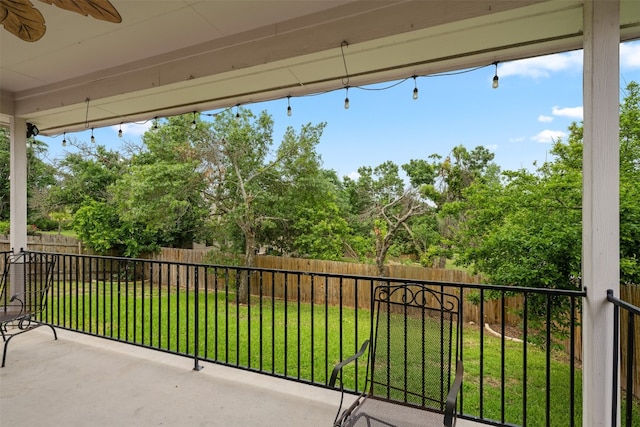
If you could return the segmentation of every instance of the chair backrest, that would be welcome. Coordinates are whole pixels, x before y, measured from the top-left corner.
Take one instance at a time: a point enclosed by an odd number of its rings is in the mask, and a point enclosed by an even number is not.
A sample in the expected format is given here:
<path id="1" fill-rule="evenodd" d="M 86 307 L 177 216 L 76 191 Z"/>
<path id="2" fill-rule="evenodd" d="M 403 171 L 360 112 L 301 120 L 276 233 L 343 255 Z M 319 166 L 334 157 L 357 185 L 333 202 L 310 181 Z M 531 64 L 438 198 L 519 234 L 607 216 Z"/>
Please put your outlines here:
<path id="1" fill-rule="evenodd" d="M 25 312 L 35 315 L 39 314 L 45 309 L 49 290 L 53 283 L 53 278 L 54 268 L 57 260 L 57 256 L 53 254 L 26 252 L 24 260 L 24 299 L 22 300 Z"/>
<path id="2" fill-rule="evenodd" d="M 6 307 L 8 300 L 9 296 L 7 294 L 6 290 L 8 286 L 8 281 L 10 264 L 10 260 L 11 252 L 0 252 L 0 307 Z"/>
<path id="3" fill-rule="evenodd" d="M 442 412 L 455 370 L 455 364 L 458 357 L 460 337 L 459 322 L 461 305 L 457 296 L 434 289 L 428 285 L 408 283 L 395 285 L 384 284 L 376 287 L 374 301 L 377 307 L 372 333 L 372 346 L 369 363 L 369 393 L 373 396 L 419 407 L 428 407 Z"/>

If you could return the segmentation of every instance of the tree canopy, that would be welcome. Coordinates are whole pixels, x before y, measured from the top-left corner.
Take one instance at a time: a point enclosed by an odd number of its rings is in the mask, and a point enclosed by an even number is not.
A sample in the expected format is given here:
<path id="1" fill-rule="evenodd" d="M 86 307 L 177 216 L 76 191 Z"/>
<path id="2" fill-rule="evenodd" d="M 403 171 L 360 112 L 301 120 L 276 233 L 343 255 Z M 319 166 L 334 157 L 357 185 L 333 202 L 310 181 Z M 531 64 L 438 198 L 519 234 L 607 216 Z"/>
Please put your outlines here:
<path id="1" fill-rule="evenodd" d="M 570 127 L 567 141 L 557 140 L 552 147 L 553 160 L 543 163 L 534 173 L 524 170 L 504 172 L 502 181 L 480 182 L 471 186 L 464 192 L 465 202 L 449 208 L 465 218 L 455 238 L 455 253 L 460 264 L 473 267 L 487 276 L 492 283 L 509 285 L 536 286 L 571 289 L 578 287 L 581 274 L 581 239 L 583 126 L 574 122 Z M 627 86 L 625 99 L 620 108 L 620 230 L 621 282 L 626 283 L 640 283 L 640 262 L 638 254 L 640 246 L 640 128 L 640 86 L 633 82 Z"/>
<path id="2" fill-rule="evenodd" d="M 334 170 L 325 169 L 317 149 L 327 123 L 310 124 L 286 129 L 281 141 L 274 141 L 274 119 L 265 112 L 257 114 L 246 108 L 222 112 L 210 118 L 196 114 L 165 118 L 142 136 L 141 145 L 119 153 L 104 146 L 69 140 L 74 150 L 53 166 L 42 160 L 47 148 L 37 140 L 29 140 L 29 220 L 61 226 L 69 223 L 85 243 L 102 254 L 110 250 L 129 257 L 155 251 L 162 246 L 187 247 L 198 241 L 216 249 L 214 256 L 237 255 L 247 267 L 254 265 L 256 253 L 334 260 L 349 258 L 375 262 L 379 275 L 386 275 L 389 260 L 407 259 L 425 266 L 444 267 L 448 260 L 477 271 L 496 284 L 573 289 L 579 286 L 581 272 L 582 124 L 572 123 L 567 140 L 558 140 L 551 146 L 552 159 L 529 170 L 501 171 L 488 148 L 456 146 L 447 155 L 437 153 L 399 165 L 389 160 L 376 166 L 361 165 L 354 176 L 339 177 Z M 633 82 L 628 85 L 620 109 L 620 232 L 621 282 L 640 283 L 640 185 L 640 86 Z M 0 129 L 0 175 L 5 177 L 0 188 L 0 221 L 8 219 L 9 138 L 6 130 Z"/>

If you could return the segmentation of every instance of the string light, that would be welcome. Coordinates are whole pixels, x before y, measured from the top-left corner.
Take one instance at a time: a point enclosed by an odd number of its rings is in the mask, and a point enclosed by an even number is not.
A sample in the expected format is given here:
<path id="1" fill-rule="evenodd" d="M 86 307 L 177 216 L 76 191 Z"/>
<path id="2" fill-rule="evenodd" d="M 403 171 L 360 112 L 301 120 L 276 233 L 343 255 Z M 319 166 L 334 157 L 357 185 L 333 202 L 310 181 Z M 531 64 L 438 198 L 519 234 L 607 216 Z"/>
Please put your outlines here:
<path id="1" fill-rule="evenodd" d="M 67 144 L 66 137 L 66 131 L 63 135 L 62 145 L 64 148 Z"/>
<path id="2" fill-rule="evenodd" d="M 344 102 L 344 107 L 345 109 L 349 109 L 350 105 L 348 94 L 349 87 L 348 86 L 344 89 L 346 89 L 346 96 Z"/>
<path id="3" fill-rule="evenodd" d="M 417 86 L 417 77 L 439 77 L 463 74 L 475 71 L 493 65 L 495 68 L 495 72 L 492 82 L 492 87 L 496 90 L 499 86 L 498 65 L 500 61 L 496 61 L 489 64 L 463 70 L 436 74 L 422 75 L 413 75 L 383 87 L 379 87 L 353 86 L 358 89 L 369 91 L 380 91 L 390 89 L 403 83 L 412 78 L 414 82 L 412 97 L 416 101 L 419 97 L 419 90 Z M 343 62 L 345 75 L 342 79 L 342 86 L 345 90 L 344 109 L 350 109 L 349 89 L 353 87 L 349 85 L 350 77 L 347 65 L 344 49 L 349 46 L 348 42 L 344 41 L 340 45 Z M 221 111 L 214 113 L 199 113 L 202 115 L 213 117 L 221 113 L 230 111 L 234 106 L 230 106 Z M 88 113 L 90 101 L 88 97 L 85 101 L 86 105 L 85 120 L 85 127 L 89 128 Z M 191 129 L 197 128 L 197 111 L 193 111 L 193 117 L 190 125 Z M 291 95 L 287 96 L 287 116 L 292 116 L 292 109 L 290 101 Z M 159 117 L 155 116 L 153 119 L 154 123 L 150 131 L 154 132 L 159 129 L 158 125 Z M 239 123 L 241 119 L 239 110 L 240 104 L 236 104 L 235 122 Z M 325 92 L 303 95 L 304 96 L 315 96 L 334 91 L 340 88 L 336 88 Z M 120 139 L 123 135 L 122 126 L 125 122 L 121 122 L 119 127 L 118 136 Z M 94 128 L 91 128 L 91 142 L 95 144 Z M 66 133 L 64 131 L 62 145 L 66 147 Z"/>

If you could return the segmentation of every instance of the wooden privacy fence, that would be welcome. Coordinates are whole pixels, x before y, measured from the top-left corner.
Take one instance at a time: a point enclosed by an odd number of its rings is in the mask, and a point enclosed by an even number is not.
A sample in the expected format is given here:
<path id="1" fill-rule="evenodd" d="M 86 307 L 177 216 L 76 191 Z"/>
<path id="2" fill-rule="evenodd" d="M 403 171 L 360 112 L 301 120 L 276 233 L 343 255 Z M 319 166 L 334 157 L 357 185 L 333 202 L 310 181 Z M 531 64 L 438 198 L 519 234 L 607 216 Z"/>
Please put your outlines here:
<path id="1" fill-rule="evenodd" d="M 87 251 L 84 248 L 82 242 L 75 238 L 61 235 L 42 234 L 44 235 L 31 235 L 27 236 L 27 241 L 28 249 L 32 251 L 37 251 L 59 253 L 79 254 Z M 11 251 L 9 236 L 8 235 L 0 234 L 0 251 Z M 18 252 L 24 248 L 13 248 Z"/>
<path id="2" fill-rule="evenodd" d="M 367 264 L 257 255 L 255 267 L 273 270 L 283 270 L 308 273 L 303 275 L 281 273 L 270 275 L 251 274 L 250 292 L 254 295 L 272 296 L 279 299 L 309 303 L 325 303 L 326 298 L 329 305 L 340 305 L 353 307 L 357 304 L 359 308 L 369 308 L 371 303 L 371 293 L 369 281 L 354 284 L 352 279 L 333 277 L 328 278 L 323 275 L 352 276 L 377 276 L 377 267 L 373 264 Z M 460 270 L 437 269 L 393 264 L 388 266 L 389 277 L 397 279 L 433 281 L 438 282 L 479 284 L 482 280 L 481 275 L 472 275 Z M 463 314 L 465 322 L 500 324 L 502 320 L 501 302 L 497 300 L 486 300 L 484 304 L 484 321 L 479 320 L 480 311 L 479 306 L 467 303 L 463 305 Z M 159 254 L 149 255 L 146 259 L 171 262 L 200 263 L 209 251 L 205 249 L 189 250 L 185 249 L 163 248 Z M 522 309 L 522 297 L 506 297 L 505 321 L 513 326 L 521 322 L 516 310 Z M 186 283 L 187 270 L 173 271 L 172 280 Z M 341 292 L 342 287 L 357 286 L 357 302 L 355 292 Z M 210 272 L 209 283 L 215 282 Z M 182 276 L 175 277 L 175 273 Z"/>
<path id="3" fill-rule="evenodd" d="M 640 320 L 636 315 L 635 322 L 635 334 L 634 347 L 633 351 L 635 363 L 632 380 L 634 385 L 633 389 L 635 398 L 640 399 Z M 621 287 L 620 292 L 620 299 L 640 308 L 640 285 L 626 285 Z M 626 339 L 621 339 L 621 378 L 626 378 L 628 370 L 628 343 Z M 620 336 L 625 338 L 628 330 L 628 319 L 629 313 L 625 310 L 621 310 L 620 317 Z"/>

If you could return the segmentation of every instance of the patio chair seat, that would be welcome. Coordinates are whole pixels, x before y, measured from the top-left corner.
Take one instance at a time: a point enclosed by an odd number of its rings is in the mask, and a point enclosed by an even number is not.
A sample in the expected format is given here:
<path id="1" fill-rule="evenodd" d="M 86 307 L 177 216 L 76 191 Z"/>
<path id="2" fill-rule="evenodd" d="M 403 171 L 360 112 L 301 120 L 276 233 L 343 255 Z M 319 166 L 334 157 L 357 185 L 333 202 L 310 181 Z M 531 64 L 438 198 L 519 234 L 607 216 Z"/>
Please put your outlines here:
<path id="1" fill-rule="evenodd" d="M 410 427 L 439 426 L 444 426 L 444 416 L 442 413 L 430 411 L 425 408 L 397 404 L 399 403 L 369 397 L 361 401 L 359 405 L 352 412 L 345 425 L 351 427 L 375 427 L 379 426 Z"/>

